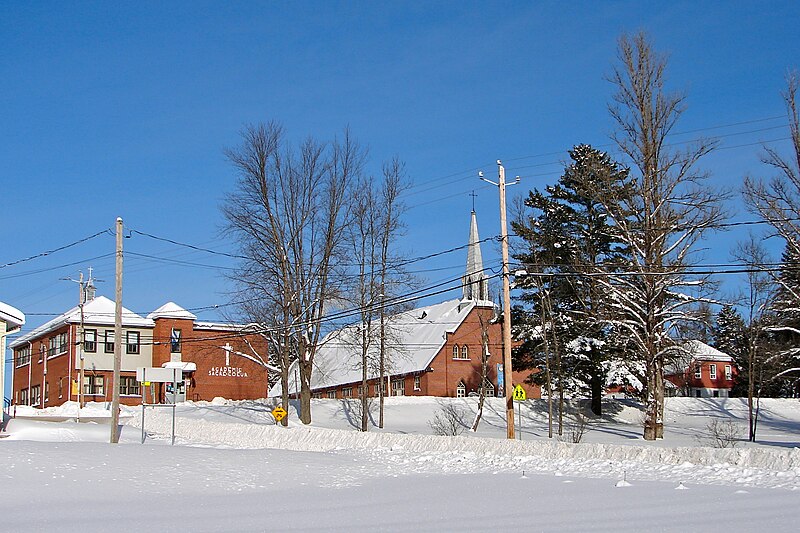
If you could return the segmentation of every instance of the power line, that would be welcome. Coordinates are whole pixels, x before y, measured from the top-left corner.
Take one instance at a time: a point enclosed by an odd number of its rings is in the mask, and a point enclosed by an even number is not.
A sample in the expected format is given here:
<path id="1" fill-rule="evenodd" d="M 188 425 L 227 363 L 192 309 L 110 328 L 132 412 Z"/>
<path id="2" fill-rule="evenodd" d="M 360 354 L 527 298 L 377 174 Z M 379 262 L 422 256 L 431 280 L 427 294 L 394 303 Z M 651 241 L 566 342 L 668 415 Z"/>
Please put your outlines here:
<path id="1" fill-rule="evenodd" d="M 0 268 L 4 268 L 50 255 L 56 253 L 83 243 L 95 238 L 103 234 L 110 234 L 110 229 L 106 229 L 89 236 L 59 247 L 49 250 L 24 258 L 20 259 L 1 265 Z"/>

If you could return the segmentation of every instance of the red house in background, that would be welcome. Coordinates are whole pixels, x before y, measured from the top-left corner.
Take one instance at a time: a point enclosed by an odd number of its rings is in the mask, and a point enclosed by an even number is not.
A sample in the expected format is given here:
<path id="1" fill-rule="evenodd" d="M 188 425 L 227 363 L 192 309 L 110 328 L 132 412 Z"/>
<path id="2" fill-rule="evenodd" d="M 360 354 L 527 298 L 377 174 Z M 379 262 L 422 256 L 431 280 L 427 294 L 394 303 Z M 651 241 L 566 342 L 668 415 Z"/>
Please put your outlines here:
<path id="1" fill-rule="evenodd" d="M 674 387 L 668 387 L 668 394 L 680 396 L 690 396 L 700 398 L 730 397 L 730 392 L 733 387 L 737 369 L 733 358 L 700 341 L 688 341 L 684 346 L 687 352 L 686 359 L 689 363 L 672 369 L 664 376 Z"/>

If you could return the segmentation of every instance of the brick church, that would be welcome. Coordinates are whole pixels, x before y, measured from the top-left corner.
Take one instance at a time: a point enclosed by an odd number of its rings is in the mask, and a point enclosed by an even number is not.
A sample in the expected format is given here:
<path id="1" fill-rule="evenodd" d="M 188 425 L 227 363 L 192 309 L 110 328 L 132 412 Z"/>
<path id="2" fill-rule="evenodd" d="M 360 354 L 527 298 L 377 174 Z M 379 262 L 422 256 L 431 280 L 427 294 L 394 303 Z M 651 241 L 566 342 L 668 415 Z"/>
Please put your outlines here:
<path id="1" fill-rule="evenodd" d="M 386 354 L 388 370 L 383 379 L 388 396 L 419 396 L 464 397 L 476 394 L 481 386 L 483 351 L 488 350 L 485 388 L 487 395 L 502 396 L 504 391 L 502 325 L 496 318 L 497 310 L 489 297 L 488 282 L 484 273 L 475 211 L 471 216 L 466 272 L 462 278 L 461 298 L 445 301 L 404 312 L 386 319 L 389 339 Z M 342 399 L 358 397 L 362 382 L 360 349 L 350 340 L 356 336 L 355 326 L 349 326 L 326 336 L 316 354 L 312 378 L 312 394 L 314 398 Z M 527 389 L 528 397 L 540 398 L 540 391 L 537 387 L 523 383 L 527 373 L 515 373 L 511 378 L 514 384 L 520 384 Z M 378 396 L 380 379 L 375 369 L 369 369 L 368 396 Z M 289 392 L 293 395 L 299 391 L 293 367 L 290 371 Z M 278 396 L 281 392 L 279 383 L 271 390 L 271 396 Z M 482 332 L 485 328 L 489 341 L 484 345 Z M 371 352 L 371 359 L 377 359 L 377 345 Z"/>

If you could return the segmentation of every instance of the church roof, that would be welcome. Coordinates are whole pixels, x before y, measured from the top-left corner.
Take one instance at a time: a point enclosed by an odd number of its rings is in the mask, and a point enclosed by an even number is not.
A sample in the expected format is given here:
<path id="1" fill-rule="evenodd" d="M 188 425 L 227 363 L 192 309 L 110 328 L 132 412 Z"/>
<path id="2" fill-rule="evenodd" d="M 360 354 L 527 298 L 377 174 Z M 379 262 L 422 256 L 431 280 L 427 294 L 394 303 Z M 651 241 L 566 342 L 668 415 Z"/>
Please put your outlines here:
<path id="1" fill-rule="evenodd" d="M 425 371 L 446 342 L 447 334 L 455 331 L 476 305 L 491 305 L 491 302 L 481 302 L 461 300 L 449 300 L 444 302 L 415 309 L 387 318 L 387 373 L 392 376 Z M 361 357 L 359 343 L 355 341 L 358 334 L 357 326 L 349 326 L 326 336 L 315 356 L 310 388 L 317 389 L 361 381 Z M 376 363 L 379 356 L 379 342 L 376 338 L 370 350 L 370 356 Z M 368 378 L 377 377 L 377 364 L 369 364 Z M 271 395 L 280 395 L 280 383 L 272 389 Z M 290 394 L 296 392 L 294 382 L 290 378 Z"/>

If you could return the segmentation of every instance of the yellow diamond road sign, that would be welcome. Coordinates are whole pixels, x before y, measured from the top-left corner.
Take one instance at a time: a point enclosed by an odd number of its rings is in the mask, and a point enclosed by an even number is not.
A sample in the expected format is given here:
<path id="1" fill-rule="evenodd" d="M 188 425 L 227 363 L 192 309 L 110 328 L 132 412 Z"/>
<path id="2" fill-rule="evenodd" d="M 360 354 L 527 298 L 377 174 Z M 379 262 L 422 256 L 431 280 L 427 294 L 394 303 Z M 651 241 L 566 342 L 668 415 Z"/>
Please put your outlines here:
<path id="1" fill-rule="evenodd" d="M 282 407 L 281 406 L 277 406 L 272 410 L 272 414 L 276 421 L 280 421 L 287 415 L 287 411 Z"/>
<path id="2" fill-rule="evenodd" d="M 514 390 L 513 397 L 514 400 L 519 401 L 524 401 L 528 398 L 527 397 L 525 390 L 523 389 L 521 385 L 517 385 Z"/>

